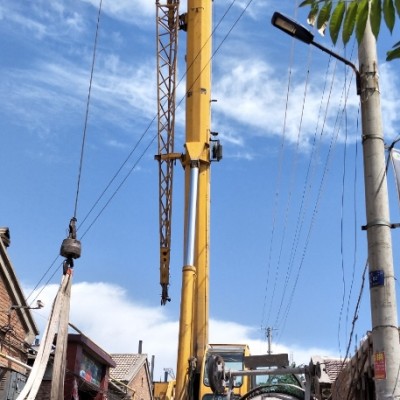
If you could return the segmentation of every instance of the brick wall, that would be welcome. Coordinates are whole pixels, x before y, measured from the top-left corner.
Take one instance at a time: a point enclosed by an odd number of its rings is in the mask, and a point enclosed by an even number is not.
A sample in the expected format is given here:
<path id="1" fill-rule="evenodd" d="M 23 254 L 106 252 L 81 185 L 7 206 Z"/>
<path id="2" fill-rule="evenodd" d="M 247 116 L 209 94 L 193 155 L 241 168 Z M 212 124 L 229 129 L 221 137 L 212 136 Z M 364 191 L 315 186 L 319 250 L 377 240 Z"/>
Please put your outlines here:
<path id="1" fill-rule="evenodd" d="M 151 388 L 148 381 L 145 366 L 142 366 L 142 367 L 138 373 L 129 385 L 131 387 L 135 389 L 135 393 L 133 398 L 136 400 L 151 400 Z"/>
<path id="2" fill-rule="evenodd" d="M 0 273 L 0 349 L 1 353 L 8 355 L 24 363 L 27 363 L 27 350 L 25 340 L 27 333 L 23 327 L 20 317 L 20 311 L 16 310 L 11 310 L 12 302 L 7 288 L 4 281 L 4 276 Z M 22 373 L 26 373 L 26 369 L 0 356 L 0 366 L 6 367 Z"/>
<path id="3" fill-rule="evenodd" d="M 38 392 L 36 396 L 36 400 L 50 400 L 51 388 L 51 381 L 47 381 L 43 380 L 40 387 Z"/>

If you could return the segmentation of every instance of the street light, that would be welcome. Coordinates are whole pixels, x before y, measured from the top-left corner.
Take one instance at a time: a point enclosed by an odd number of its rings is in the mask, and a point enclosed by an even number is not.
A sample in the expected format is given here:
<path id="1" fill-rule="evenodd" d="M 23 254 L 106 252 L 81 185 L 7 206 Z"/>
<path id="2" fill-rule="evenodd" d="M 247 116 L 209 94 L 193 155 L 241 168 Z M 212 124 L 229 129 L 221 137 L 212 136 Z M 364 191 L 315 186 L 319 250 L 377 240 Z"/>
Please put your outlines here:
<path id="1" fill-rule="evenodd" d="M 352 68 L 356 75 L 357 94 L 360 95 L 361 91 L 361 81 L 360 74 L 357 68 L 353 63 L 328 49 L 320 44 L 314 41 L 314 35 L 306 28 L 295 21 L 282 14 L 278 12 L 274 12 L 271 21 L 274 26 L 291 36 L 307 44 L 313 45 L 326 53 L 342 62 L 348 66 Z"/>
<path id="2" fill-rule="evenodd" d="M 364 96 L 360 104 L 361 113 L 365 195 L 366 204 L 368 255 L 368 265 L 370 277 L 370 293 L 374 368 L 375 399 L 400 399 L 399 373 L 400 369 L 400 350 L 396 293 L 396 281 L 393 263 L 391 228 L 387 184 L 387 177 L 384 172 L 386 165 L 381 111 L 376 40 L 372 31 L 370 21 L 367 22 L 366 28 L 358 48 L 359 63 L 362 67 L 363 79 L 361 83 L 359 71 L 351 62 L 323 47 L 313 41 L 313 35 L 300 25 L 279 13 L 273 13 L 272 24 L 290 35 L 315 46 L 351 67 L 356 74 L 357 94 L 361 95 L 361 91 L 368 90 L 368 96 Z"/>

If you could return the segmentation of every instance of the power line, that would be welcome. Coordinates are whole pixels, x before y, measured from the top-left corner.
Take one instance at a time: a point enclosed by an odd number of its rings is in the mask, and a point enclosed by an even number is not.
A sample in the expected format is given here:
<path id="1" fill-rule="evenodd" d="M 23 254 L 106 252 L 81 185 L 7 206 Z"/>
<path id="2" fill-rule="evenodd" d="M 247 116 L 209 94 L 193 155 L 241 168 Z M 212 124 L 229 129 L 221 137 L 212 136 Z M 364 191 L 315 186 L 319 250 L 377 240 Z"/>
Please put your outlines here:
<path id="1" fill-rule="evenodd" d="M 265 309 L 266 307 L 270 272 L 272 261 L 272 251 L 275 234 L 278 205 L 279 193 L 281 182 L 281 178 L 283 162 L 284 148 L 286 137 L 286 127 L 288 112 L 290 89 L 291 89 L 292 71 L 294 56 L 295 41 L 292 39 L 288 72 L 288 82 L 286 90 L 286 96 L 284 117 L 282 129 L 282 136 L 279 153 L 278 171 L 276 177 L 275 184 L 273 210 L 272 214 L 271 235 L 270 233 L 271 238 L 269 244 L 267 267 L 267 278 L 265 287 L 265 291 L 262 315 L 262 319 L 261 328 L 265 319 Z M 274 296 L 272 293 L 269 309 L 267 315 L 268 316 L 266 324 L 267 326 L 269 323 L 269 318 Z"/>
<path id="2" fill-rule="evenodd" d="M 314 207 L 312 214 L 310 223 L 305 240 L 302 253 L 300 262 L 298 267 L 296 276 L 293 285 L 285 310 L 283 314 L 281 331 L 283 331 L 289 314 L 294 297 L 300 275 L 305 259 L 308 247 L 309 242 L 311 238 L 311 233 L 313 229 L 318 211 L 319 205 L 321 199 L 327 176 L 329 168 L 328 167 L 332 157 L 333 149 L 337 141 L 339 129 L 336 134 L 337 135 L 332 135 L 320 183 L 318 190 L 316 201 Z M 332 93 L 334 79 L 332 79 L 329 94 L 327 101 L 322 129 L 321 130 L 321 135 L 325 128 L 327 117 L 327 112 L 330 104 L 330 100 Z"/>
<path id="3" fill-rule="evenodd" d="M 368 265 L 368 259 L 365 264 L 364 270 L 363 272 L 361 285 L 359 294 L 352 320 L 352 328 L 350 334 L 345 356 L 343 360 L 343 364 L 341 365 L 344 365 L 349 355 L 350 349 L 355 328 L 355 325 L 358 318 L 358 314 L 360 307 L 363 292 L 365 283 L 365 276 L 367 271 Z"/>
<path id="4" fill-rule="evenodd" d="M 317 122 L 313 140 L 311 154 L 309 158 L 309 163 L 303 186 L 302 199 L 298 214 L 296 227 L 289 258 L 288 268 L 287 268 L 285 280 L 279 307 L 275 317 L 276 319 L 274 324 L 277 326 L 279 324 L 279 320 L 284 301 L 288 293 L 287 288 L 289 284 L 296 255 L 300 240 L 301 231 L 305 224 L 304 222 L 306 217 L 307 207 L 304 206 L 307 205 L 309 197 L 311 194 L 312 183 L 316 168 L 316 164 L 312 162 L 318 152 L 318 148 L 316 146 L 316 142 L 317 134 L 321 117 L 321 113 L 323 106 L 323 100 L 325 95 L 326 87 L 328 80 L 328 75 L 330 59 L 326 69 L 326 73 L 324 81 L 324 87 L 322 93 Z M 323 130 L 322 130 L 319 138 L 321 139 Z"/>

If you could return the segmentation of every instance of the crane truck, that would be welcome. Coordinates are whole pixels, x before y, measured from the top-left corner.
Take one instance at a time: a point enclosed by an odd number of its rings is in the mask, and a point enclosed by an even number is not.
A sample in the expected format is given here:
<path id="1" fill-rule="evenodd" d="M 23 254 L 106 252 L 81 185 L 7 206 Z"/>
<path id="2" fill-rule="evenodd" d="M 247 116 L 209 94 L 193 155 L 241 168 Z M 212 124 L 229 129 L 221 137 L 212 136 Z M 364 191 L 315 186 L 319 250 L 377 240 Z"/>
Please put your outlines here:
<path id="1" fill-rule="evenodd" d="M 210 215 L 210 168 L 212 161 L 220 161 L 222 157 L 222 147 L 211 129 L 211 112 L 212 8 L 212 0 L 187 0 L 187 13 L 179 15 L 179 0 L 156 0 L 157 34 L 158 98 L 158 153 L 155 157 L 159 164 L 160 260 L 161 305 L 165 305 L 171 299 L 168 292 L 171 232 L 173 167 L 177 160 L 181 161 L 184 171 L 185 192 L 184 207 L 184 258 L 182 274 L 176 380 L 162 390 L 164 398 L 183 400 L 208 400 L 229 397 L 238 398 L 264 396 L 267 391 L 262 392 L 255 376 L 274 376 L 275 382 L 279 381 L 278 377 L 288 375 L 280 368 L 272 370 L 267 355 L 260 359 L 251 358 L 248 346 L 243 344 L 209 344 L 209 237 Z M 186 134 L 183 154 L 174 152 L 175 102 L 178 37 L 178 30 L 187 32 L 186 67 Z M 301 387 L 301 383 L 293 373 L 304 373 L 308 376 L 309 370 L 297 369 L 292 372 L 292 397 L 276 385 L 269 389 L 273 393 L 282 392 L 286 399 L 303 399 L 309 395 Z M 288 367 L 288 361 L 275 359 L 275 367 Z M 260 367 L 269 369 L 260 371 Z"/>

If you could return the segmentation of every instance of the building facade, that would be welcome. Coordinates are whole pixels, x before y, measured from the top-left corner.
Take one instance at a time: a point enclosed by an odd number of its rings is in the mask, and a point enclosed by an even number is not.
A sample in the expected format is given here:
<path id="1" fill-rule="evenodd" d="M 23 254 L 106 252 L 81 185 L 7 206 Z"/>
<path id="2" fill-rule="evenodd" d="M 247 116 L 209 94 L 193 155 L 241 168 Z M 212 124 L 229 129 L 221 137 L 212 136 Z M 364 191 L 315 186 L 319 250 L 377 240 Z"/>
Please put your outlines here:
<path id="1" fill-rule="evenodd" d="M 0 316 L 0 399 L 15 399 L 18 395 L 26 381 L 29 370 L 27 366 L 29 350 L 39 332 L 34 321 L 30 309 L 39 307 L 31 307 L 27 304 L 10 259 L 8 255 L 7 250 L 10 244 L 10 233 L 8 228 L 0 228 L 0 305 L 1 309 Z"/>

